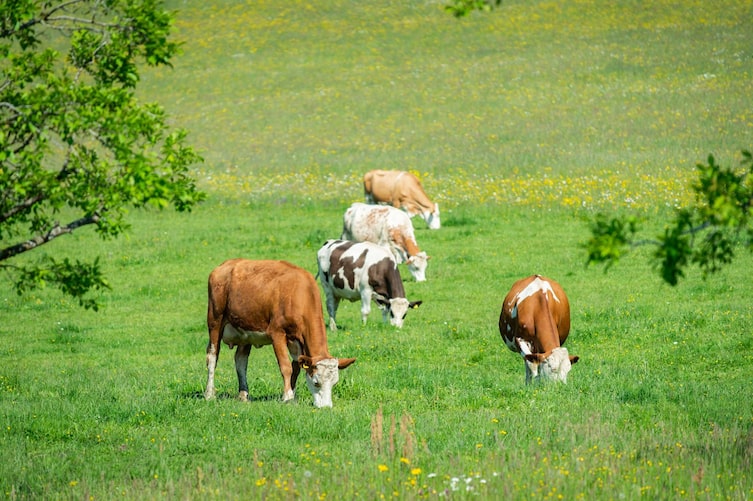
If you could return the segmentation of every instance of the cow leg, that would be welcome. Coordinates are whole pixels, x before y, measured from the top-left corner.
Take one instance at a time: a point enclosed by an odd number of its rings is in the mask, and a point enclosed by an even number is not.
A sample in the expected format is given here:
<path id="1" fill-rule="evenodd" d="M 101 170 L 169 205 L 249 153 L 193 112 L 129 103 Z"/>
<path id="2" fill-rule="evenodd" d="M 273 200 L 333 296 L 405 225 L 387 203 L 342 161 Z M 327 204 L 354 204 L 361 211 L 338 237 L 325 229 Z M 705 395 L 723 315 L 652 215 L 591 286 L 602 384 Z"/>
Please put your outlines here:
<path id="1" fill-rule="evenodd" d="M 532 344 L 521 337 L 515 337 L 512 341 L 513 346 L 517 349 L 513 350 L 516 351 L 523 357 L 526 371 L 526 384 L 531 384 L 533 378 L 538 376 L 538 363 L 528 359 L 528 356 L 533 354 L 533 348 Z M 506 337 L 504 342 L 508 343 Z"/>
<path id="2" fill-rule="evenodd" d="M 329 318 L 329 326 L 330 330 L 335 331 L 337 330 L 336 319 L 336 314 L 339 307 L 340 299 L 333 294 L 328 292 L 326 299 L 327 307 Z"/>
<path id="3" fill-rule="evenodd" d="M 533 377 L 533 373 L 531 369 L 530 364 L 528 361 L 524 360 L 525 367 L 526 373 L 526 384 L 529 385 L 531 384 Z"/>
<path id="4" fill-rule="evenodd" d="M 215 345 L 210 341 L 207 347 L 206 363 L 208 375 L 207 376 L 207 382 L 204 396 L 207 401 L 215 397 L 214 376 L 219 353 L 219 344 Z"/>
<path id="5" fill-rule="evenodd" d="M 252 346 L 250 345 L 239 345 L 236 349 L 235 358 L 235 365 L 239 388 L 239 400 L 246 402 L 248 399 L 247 369 L 249 356 Z"/>
<path id="6" fill-rule="evenodd" d="M 526 368 L 526 384 L 530 384 L 534 381 L 539 379 L 539 366 L 541 362 L 541 359 L 535 355 L 530 355 L 524 357 Z"/>
<path id="7" fill-rule="evenodd" d="M 287 402 L 292 401 L 295 397 L 295 392 L 291 383 L 293 372 L 293 366 L 290 359 L 286 341 L 286 336 L 284 332 L 271 332 L 270 335 L 273 340 L 273 348 L 277 358 L 278 364 L 283 380 L 283 392 L 282 401 Z"/>
<path id="8" fill-rule="evenodd" d="M 215 397 L 215 387 L 214 383 L 215 371 L 220 351 L 220 332 L 221 322 L 210 318 L 209 325 L 209 340 L 206 353 L 207 377 L 207 383 L 204 395 L 205 399 L 209 400 Z"/>
<path id="9" fill-rule="evenodd" d="M 370 313 L 371 309 L 372 292 L 371 287 L 361 290 L 361 310 L 362 322 L 364 325 L 367 323 L 367 319 Z"/>
<path id="10" fill-rule="evenodd" d="M 288 349 L 292 359 L 291 389 L 295 394 L 296 385 L 300 372 L 301 367 L 298 359 L 303 353 L 301 346 L 298 342 L 288 342 Z"/>

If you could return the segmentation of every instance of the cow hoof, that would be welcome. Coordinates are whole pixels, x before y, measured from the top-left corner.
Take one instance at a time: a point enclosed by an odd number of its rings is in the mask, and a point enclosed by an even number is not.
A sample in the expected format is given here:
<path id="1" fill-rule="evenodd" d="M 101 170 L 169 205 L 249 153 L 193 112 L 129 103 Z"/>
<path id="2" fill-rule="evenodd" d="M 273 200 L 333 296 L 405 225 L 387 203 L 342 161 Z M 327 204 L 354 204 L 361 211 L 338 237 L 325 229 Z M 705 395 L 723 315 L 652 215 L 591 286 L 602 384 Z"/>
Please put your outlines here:
<path id="1" fill-rule="evenodd" d="M 240 391 L 238 397 L 238 399 L 242 402 L 247 402 L 248 400 L 248 392 L 246 391 Z"/>
<path id="2" fill-rule="evenodd" d="M 282 398 L 282 402 L 284 403 L 288 403 L 294 401 L 295 397 L 295 393 L 291 390 L 284 393 Z"/>

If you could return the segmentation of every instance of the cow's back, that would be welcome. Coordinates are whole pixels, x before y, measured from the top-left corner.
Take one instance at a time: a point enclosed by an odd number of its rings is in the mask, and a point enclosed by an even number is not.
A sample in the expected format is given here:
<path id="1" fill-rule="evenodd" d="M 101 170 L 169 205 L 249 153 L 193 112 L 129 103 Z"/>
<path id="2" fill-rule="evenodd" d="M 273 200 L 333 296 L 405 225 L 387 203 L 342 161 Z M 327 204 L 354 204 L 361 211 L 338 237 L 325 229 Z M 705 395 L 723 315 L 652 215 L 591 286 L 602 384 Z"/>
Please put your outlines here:
<path id="1" fill-rule="evenodd" d="M 338 240 L 328 240 L 317 253 L 319 272 L 322 283 L 351 300 L 358 297 L 358 291 L 371 286 L 374 279 L 369 275 L 375 264 L 384 261 L 389 262 L 391 267 L 397 272 L 397 264 L 392 254 L 384 247 L 367 241 L 361 242 Z"/>
<path id="2" fill-rule="evenodd" d="M 358 242 L 362 242 L 366 241 L 385 246 L 389 244 L 390 235 L 388 230 L 389 216 L 391 208 L 387 206 L 378 206 L 359 203 L 353 203 L 346 211 L 343 217 L 343 228 L 342 239 Z"/>
<path id="3" fill-rule="evenodd" d="M 367 200 L 373 203 L 392 203 L 397 178 L 403 173 L 401 171 L 383 170 L 376 169 L 365 173 L 363 182 L 364 190 Z"/>
<path id="4" fill-rule="evenodd" d="M 266 331 L 271 317 L 281 322 L 298 321 L 305 316 L 319 315 L 323 322 L 321 300 L 314 277 L 305 270 L 285 261 L 235 259 L 224 262 L 210 274 L 209 282 L 210 296 L 210 308 L 214 308 L 216 312 L 222 311 L 227 321 L 238 327 L 249 330 Z"/>

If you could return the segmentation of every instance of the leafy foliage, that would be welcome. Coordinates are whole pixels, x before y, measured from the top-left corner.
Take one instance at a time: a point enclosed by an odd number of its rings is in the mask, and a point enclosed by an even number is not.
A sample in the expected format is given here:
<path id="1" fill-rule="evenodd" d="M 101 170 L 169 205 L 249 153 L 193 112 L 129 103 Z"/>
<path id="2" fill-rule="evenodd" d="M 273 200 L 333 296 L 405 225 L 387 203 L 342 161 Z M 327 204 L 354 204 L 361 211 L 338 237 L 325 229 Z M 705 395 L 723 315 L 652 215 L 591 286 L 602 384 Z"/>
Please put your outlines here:
<path id="1" fill-rule="evenodd" d="M 178 211 L 188 210 L 203 197 L 188 172 L 189 166 L 202 160 L 185 142 L 185 130 L 169 130 L 163 109 L 155 104 L 141 104 L 133 93 L 139 79 L 138 65 L 169 65 L 179 46 L 168 40 L 172 19 L 157 0 L 133 0 L 44 2 L 37 0 L 20 0 L 0 4 L 0 215 L 0 262 L 19 293 L 49 282 L 78 299 L 84 307 L 96 307 L 96 303 L 82 298 L 89 290 L 108 286 L 96 262 L 92 264 L 45 258 L 35 265 L 6 265 L 8 259 L 41 246 L 84 225 L 93 225 L 103 238 L 115 237 L 128 228 L 124 218 L 128 208 L 175 206 Z M 67 223 L 58 222 L 61 217 L 69 218 Z"/>
<path id="2" fill-rule="evenodd" d="M 607 268 L 616 262 L 635 245 L 656 244 L 655 256 L 663 281 L 675 286 L 684 275 L 684 269 L 691 265 L 698 265 L 704 276 L 718 271 L 734 259 L 736 246 L 741 245 L 753 251 L 753 228 L 750 223 L 750 213 L 753 202 L 753 155 L 748 151 L 742 151 L 741 168 L 725 168 L 719 165 L 711 154 L 706 163 L 697 165 L 698 177 L 692 186 L 695 196 L 695 204 L 677 210 L 674 220 L 656 240 L 637 240 L 638 224 L 634 217 L 609 217 L 599 213 L 591 225 L 591 238 L 584 245 L 588 254 L 588 263 L 604 263 Z"/>
<path id="3" fill-rule="evenodd" d="M 464 17 L 476 10 L 485 11 L 489 11 L 495 6 L 501 5 L 501 0 L 452 0 L 450 4 L 446 5 L 445 9 L 453 14 L 456 18 Z"/>

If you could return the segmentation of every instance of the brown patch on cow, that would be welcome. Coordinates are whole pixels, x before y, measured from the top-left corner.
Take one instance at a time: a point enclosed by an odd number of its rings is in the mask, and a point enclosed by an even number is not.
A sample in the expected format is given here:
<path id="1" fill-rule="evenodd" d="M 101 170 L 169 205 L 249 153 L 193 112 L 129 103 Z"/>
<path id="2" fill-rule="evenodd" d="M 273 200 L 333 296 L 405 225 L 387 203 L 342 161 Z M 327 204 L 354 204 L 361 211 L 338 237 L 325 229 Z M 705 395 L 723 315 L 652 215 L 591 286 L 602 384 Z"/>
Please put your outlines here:
<path id="1" fill-rule="evenodd" d="M 412 229 L 398 228 L 391 228 L 389 231 L 390 240 L 396 244 L 400 248 L 404 249 L 408 255 L 410 257 L 414 256 L 421 252 L 414 238 L 405 235 Z"/>
<path id="2" fill-rule="evenodd" d="M 355 270 L 363 267 L 365 263 L 367 251 L 365 249 L 355 261 L 352 257 L 342 258 L 343 254 L 353 246 L 354 242 L 343 241 L 342 244 L 334 246 L 330 255 L 330 271 L 333 285 L 339 289 L 345 289 L 347 281 L 347 287 L 351 290 L 356 290 L 355 277 Z M 343 270 L 342 276 L 338 271 Z"/>
<path id="3" fill-rule="evenodd" d="M 389 299 L 396 298 L 404 298 L 405 294 L 404 287 L 401 278 L 393 260 L 387 257 L 371 265 L 368 270 L 368 281 L 370 286 L 376 293 Z"/>
<path id="4" fill-rule="evenodd" d="M 378 227 L 380 222 L 381 221 L 386 219 L 387 213 L 390 210 L 387 208 L 375 208 L 367 214 L 365 222 L 368 227 Z"/>

